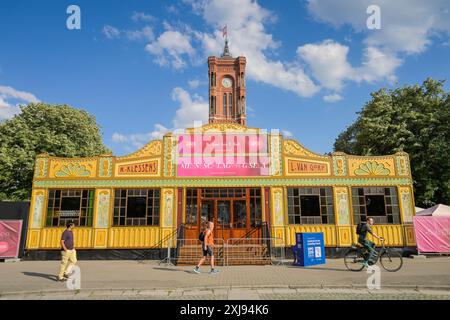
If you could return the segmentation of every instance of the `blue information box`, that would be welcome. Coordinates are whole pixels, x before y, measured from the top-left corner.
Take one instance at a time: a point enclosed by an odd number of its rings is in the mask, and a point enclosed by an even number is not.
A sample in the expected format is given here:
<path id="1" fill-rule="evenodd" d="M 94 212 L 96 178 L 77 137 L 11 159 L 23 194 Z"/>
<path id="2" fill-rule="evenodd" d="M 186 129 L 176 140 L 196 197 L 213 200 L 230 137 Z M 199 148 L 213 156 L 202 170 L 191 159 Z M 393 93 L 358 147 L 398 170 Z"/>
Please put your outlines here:
<path id="1" fill-rule="evenodd" d="M 293 253 L 295 254 L 295 258 L 294 265 L 303 266 L 309 266 L 314 265 L 325 264 L 325 254 L 323 233 L 296 233 L 296 244 L 293 249 Z"/>

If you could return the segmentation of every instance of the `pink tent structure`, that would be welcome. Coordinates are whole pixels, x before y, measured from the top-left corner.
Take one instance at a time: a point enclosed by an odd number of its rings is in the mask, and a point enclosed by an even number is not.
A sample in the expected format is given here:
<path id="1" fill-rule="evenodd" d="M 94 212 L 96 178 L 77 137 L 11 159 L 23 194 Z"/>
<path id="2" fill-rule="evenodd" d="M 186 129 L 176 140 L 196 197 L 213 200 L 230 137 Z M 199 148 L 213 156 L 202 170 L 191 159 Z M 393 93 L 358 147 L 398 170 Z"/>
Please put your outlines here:
<path id="1" fill-rule="evenodd" d="M 427 209 L 422 210 L 417 212 L 416 213 L 417 216 L 446 216 L 450 217 L 450 206 L 445 205 L 441 204 L 437 204 L 439 205 L 436 205 Z"/>
<path id="2" fill-rule="evenodd" d="M 435 253 L 446 254 L 450 253 L 450 207 L 445 205 L 439 205 L 423 210 L 417 213 L 413 220 L 415 232 L 417 247 L 419 253 Z"/>

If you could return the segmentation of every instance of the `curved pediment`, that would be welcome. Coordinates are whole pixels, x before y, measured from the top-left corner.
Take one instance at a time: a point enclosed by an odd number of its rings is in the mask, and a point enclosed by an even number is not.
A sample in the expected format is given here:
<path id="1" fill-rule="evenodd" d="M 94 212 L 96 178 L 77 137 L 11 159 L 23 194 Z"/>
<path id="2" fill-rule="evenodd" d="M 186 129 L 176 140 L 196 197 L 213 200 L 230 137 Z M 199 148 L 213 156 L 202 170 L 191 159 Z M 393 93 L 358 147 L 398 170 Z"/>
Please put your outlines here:
<path id="1" fill-rule="evenodd" d="M 137 151 L 131 154 L 125 156 L 117 157 L 118 160 L 125 160 L 130 159 L 147 157 L 160 156 L 162 153 L 162 141 L 160 140 L 153 140 Z"/>
<path id="2" fill-rule="evenodd" d="M 309 150 L 295 140 L 289 139 L 285 139 L 283 142 L 283 153 L 287 155 L 306 157 L 325 159 L 328 159 L 329 157 L 315 153 Z"/>
<path id="3" fill-rule="evenodd" d="M 258 128 L 248 127 L 240 124 L 234 123 L 209 123 L 211 124 L 206 124 L 200 127 L 194 128 L 186 128 L 185 131 L 187 133 L 192 133 L 199 132 L 203 133 L 206 132 L 210 133 L 215 132 L 231 132 L 235 133 L 239 132 L 252 133 L 259 133 L 265 130 Z"/>

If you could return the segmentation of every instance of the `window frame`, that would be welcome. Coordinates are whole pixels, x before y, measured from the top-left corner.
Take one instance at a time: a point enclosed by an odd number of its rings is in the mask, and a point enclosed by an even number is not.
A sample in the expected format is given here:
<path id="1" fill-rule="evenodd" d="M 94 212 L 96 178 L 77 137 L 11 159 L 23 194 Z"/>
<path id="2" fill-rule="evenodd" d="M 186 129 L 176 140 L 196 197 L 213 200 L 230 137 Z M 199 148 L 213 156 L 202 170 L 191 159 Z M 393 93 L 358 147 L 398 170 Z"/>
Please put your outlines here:
<path id="1" fill-rule="evenodd" d="M 312 187 L 297 186 L 293 187 L 287 187 L 287 211 L 288 225 L 308 225 L 312 224 L 319 225 L 335 225 L 335 217 L 333 187 L 327 186 Z M 319 202 L 320 214 L 317 216 L 302 216 L 301 203 L 301 196 L 319 196 Z"/>
<path id="2" fill-rule="evenodd" d="M 144 189 L 114 189 L 114 193 L 112 221 L 112 227 L 159 227 L 160 225 L 161 192 L 161 188 L 146 188 Z M 145 217 L 128 217 L 128 199 L 131 197 L 146 197 L 146 210 Z"/>
<path id="3" fill-rule="evenodd" d="M 73 222 L 78 227 L 85 227 L 89 228 L 93 227 L 95 200 L 95 189 L 67 188 L 65 189 L 49 189 L 48 193 L 45 217 L 44 224 L 45 228 L 53 228 L 66 227 L 67 222 Z M 79 213 L 78 217 L 71 217 L 61 218 L 60 215 L 55 216 L 55 211 L 62 211 L 61 209 L 63 201 L 63 198 L 74 198 L 78 196 L 80 200 L 79 209 Z M 79 196 L 75 195 L 80 192 Z M 84 195 L 86 191 L 86 198 Z"/>
<path id="4" fill-rule="evenodd" d="M 360 186 L 351 188 L 352 210 L 354 224 L 357 224 L 369 217 L 373 218 L 376 224 L 383 224 L 392 225 L 401 224 L 400 204 L 399 203 L 398 190 L 397 186 Z M 384 195 L 385 215 L 367 215 L 366 196 L 369 195 Z M 383 193 L 381 194 L 379 189 L 383 189 Z M 388 194 L 386 189 L 390 189 Z M 378 189 L 375 193 L 375 189 Z M 368 193 L 365 192 L 367 189 Z"/>

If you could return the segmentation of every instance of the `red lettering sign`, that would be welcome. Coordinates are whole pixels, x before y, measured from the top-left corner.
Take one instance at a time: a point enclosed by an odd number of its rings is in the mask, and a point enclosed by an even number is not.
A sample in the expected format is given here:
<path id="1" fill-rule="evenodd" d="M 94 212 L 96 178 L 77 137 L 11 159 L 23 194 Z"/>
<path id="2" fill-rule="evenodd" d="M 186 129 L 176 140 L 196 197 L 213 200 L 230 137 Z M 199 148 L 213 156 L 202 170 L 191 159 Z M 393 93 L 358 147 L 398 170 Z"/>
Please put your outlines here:
<path id="1" fill-rule="evenodd" d="M 158 169 L 158 162 L 156 161 L 151 161 L 151 162 L 132 164 L 123 165 L 119 166 L 118 173 L 121 174 L 156 174 Z"/>
<path id="2" fill-rule="evenodd" d="M 288 172 L 291 173 L 328 173 L 328 167 L 326 164 L 310 162 L 294 160 L 288 160 Z"/>

